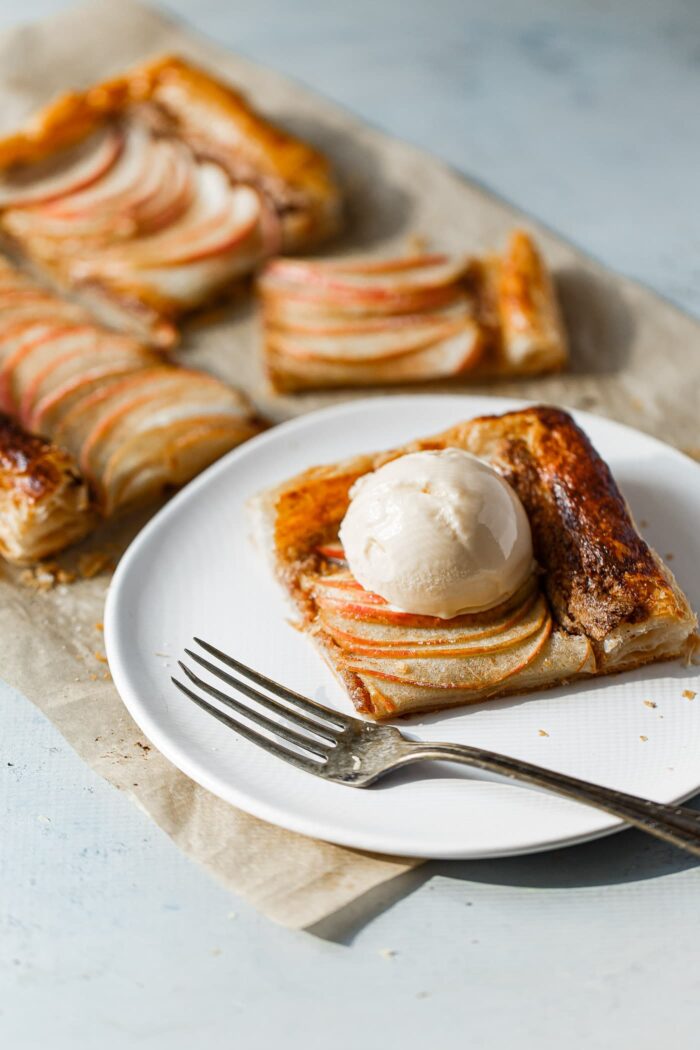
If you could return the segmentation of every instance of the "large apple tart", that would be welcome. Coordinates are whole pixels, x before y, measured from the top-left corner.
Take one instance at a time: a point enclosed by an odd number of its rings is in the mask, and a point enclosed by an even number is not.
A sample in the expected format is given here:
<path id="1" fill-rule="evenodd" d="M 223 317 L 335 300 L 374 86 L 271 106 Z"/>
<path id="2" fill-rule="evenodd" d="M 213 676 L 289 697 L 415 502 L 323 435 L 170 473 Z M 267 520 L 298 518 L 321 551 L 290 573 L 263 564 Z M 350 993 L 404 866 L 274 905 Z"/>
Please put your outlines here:
<path id="1" fill-rule="evenodd" d="M 329 234 L 338 224 L 339 196 L 325 159 L 312 148 L 270 124 L 235 90 L 179 58 L 165 56 L 85 91 L 66 93 L 34 116 L 22 131 L 0 141 L 0 229 L 12 244 L 63 287 L 78 290 L 116 324 L 125 327 L 158 346 L 169 346 L 177 337 L 173 322 L 179 315 L 208 301 L 237 279 L 249 274 L 263 258 L 278 251 L 295 251 Z"/>
<path id="2" fill-rule="evenodd" d="M 314 468 L 261 495 L 254 504 L 259 533 L 273 556 L 277 575 L 293 601 L 305 632 L 311 637 L 346 688 L 357 710 L 375 719 L 478 702 L 501 696 L 553 687 L 584 676 L 602 675 L 680 656 L 690 646 L 698 621 L 669 569 L 640 536 L 609 469 L 568 413 L 557 408 L 544 406 L 464 422 L 443 433 L 385 453 L 360 456 L 338 464 Z M 362 586 L 351 574 L 338 535 L 358 480 L 411 453 L 459 449 L 486 462 L 507 483 L 524 509 L 532 536 L 533 568 L 502 601 L 450 619 L 407 612 Z"/>

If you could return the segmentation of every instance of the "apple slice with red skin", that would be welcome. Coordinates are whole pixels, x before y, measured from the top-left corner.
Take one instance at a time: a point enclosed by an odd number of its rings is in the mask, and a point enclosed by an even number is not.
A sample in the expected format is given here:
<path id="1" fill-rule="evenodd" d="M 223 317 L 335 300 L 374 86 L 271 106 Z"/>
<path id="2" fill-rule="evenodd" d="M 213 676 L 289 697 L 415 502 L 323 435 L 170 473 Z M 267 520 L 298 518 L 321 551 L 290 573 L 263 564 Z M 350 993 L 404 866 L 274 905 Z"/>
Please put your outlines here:
<path id="1" fill-rule="evenodd" d="M 354 621 L 363 621 L 370 624 L 444 630 L 448 624 L 453 628 L 463 624 L 473 625 L 504 614 L 528 598 L 534 583 L 530 580 L 515 594 L 499 605 L 490 609 L 461 614 L 448 620 L 439 617 L 405 612 L 388 603 L 378 595 L 367 593 L 357 582 L 353 588 L 348 581 L 353 579 L 349 574 L 342 573 L 326 577 L 317 577 L 310 584 L 309 588 L 318 608 Z M 340 586 L 333 587 L 328 582 L 340 576 Z"/>
<path id="2" fill-rule="evenodd" d="M 89 478 L 100 477 L 113 451 L 133 435 L 151 429 L 163 428 L 182 419 L 212 414 L 241 416 L 240 400 L 217 378 L 180 368 L 175 376 L 166 376 L 164 382 L 154 390 L 148 385 L 143 393 L 122 402 L 98 418 L 83 442 L 80 458 L 81 469 Z"/>
<path id="3" fill-rule="evenodd" d="M 183 145 L 172 140 L 155 140 L 142 129 L 132 127 L 127 136 L 127 144 L 120 161 L 101 182 L 83 192 L 66 197 L 32 213 L 24 223 L 33 222 L 32 233 L 45 237 L 81 239 L 125 239 L 144 231 L 152 232 L 177 218 L 188 206 L 192 197 L 194 161 Z"/>
<path id="4" fill-rule="evenodd" d="M 75 265 L 74 274 L 77 279 L 98 276 L 107 277 L 136 269 L 176 266 L 229 252 L 247 238 L 260 219 L 261 203 L 258 192 L 247 185 L 233 187 L 223 169 L 211 163 L 202 163 L 195 169 L 196 187 L 192 205 L 179 220 L 160 233 L 136 239 Z"/>
<path id="5" fill-rule="evenodd" d="M 274 352 L 274 347 L 268 347 L 267 362 L 274 379 L 280 376 L 284 385 L 321 388 L 328 386 L 371 386 L 383 383 L 390 384 L 432 381 L 468 372 L 477 365 L 484 351 L 484 342 L 478 327 L 474 322 L 465 323 L 459 333 L 424 348 L 415 350 L 393 359 L 357 363 L 321 361 L 300 361 Z"/>
<path id="6" fill-rule="evenodd" d="M 401 682 L 411 686 L 427 687 L 437 690 L 468 690 L 499 686 L 502 682 L 525 669 L 543 649 L 552 631 L 552 620 L 548 615 L 539 631 L 521 642 L 500 651 L 471 655 L 429 659 L 374 659 L 363 657 L 356 658 L 352 653 L 343 660 L 347 670 L 363 676 L 367 675 L 389 681 Z"/>
<path id="7" fill-rule="evenodd" d="M 530 592 L 520 590 L 525 596 L 523 600 L 511 606 L 505 605 L 473 615 L 468 621 L 458 617 L 456 623 L 448 619 L 433 626 L 420 628 L 385 624 L 349 618 L 334 610 L 324 609 L 320 616 L 321 623 L 343 649 L 372 649 L 381 650 L 389 655 L 399 649 L 440 646 L 464 643 L 501 634 L 517 626 L 525 617 L 529 616 L 538 600 L 539 593 L 535 588 Z"/>
<path id="8" fill-rule="evenodd" d="M 79 461 L 85 440 L 97 423 L 107 418 L 121 405 L 132 403 L 136 397 L 158 389 L 167 381 L 170 373 L 174 374 L 178 371 L 175 366 L 157 365 L 151 368 L 141 369 L 101 384 L 95 389 L 81 397 L 59 418 L 55 420 L 50 435 L 55 442 L 64 445 Z"/>
<path id="9" fill-rule="evenodd" d="M 136 280 L 140 289 L 147 288 L 161 301 L 174 304 L 178 309 L 195 307 L 211 296 L 216 289 L 223 287 L 248 274 L 253 270 L 262 257 L 260 234 L 257 229 L 243 242 L 229 251 L 180 265 L 138 270 Z M 113 291 L 131 287 L 129 276 L 117 279 L 111 276 L 105 280 Z"/>
<path id="10" fill-rule="evenodd" d="M 418 324 L 441 326 L 474 315 L 472 299 L 462 293 L 445 305 L 434 310 L 404 314 L 385 314 L 363 316 L 356 313 L 347 314 L 340 310 L 335 313 L 304 314 L 300 317 L 294 307 L 290 310 L 285 309 L 284 299 L 273 305 L 269 299 L 264 306 L 264 322 L 267 328 L 278 329 L 286 334 L 298 337 L 364 336 L 394 333 L 398 335 Z"/>
<path id="11" fill-rule="evenodd" d="M 385 361 L 406 355 L 434 344 L 438 341 L 458 334 L 465 325 L 473 326 L 469 311 L 466 307 L 460 315 L 451 320 L 434 320 L 430 314 L 424 319 L 418 314 L 412 326 L 404 326 L 399 329 L 373 333 L 364 332 L 321 336 L 308 335 L 300 336 L 291 335 L 284 331 L 268 331 L 266 340 L 277 352 L 303 361 L 312 360 L 354 364 L 370 361 Z"/>
<path id="12" fill-rule="evenodd" d="M 62 420 L 80 402 L 89 396 L 105 388 L 106 383 L 128 378 L 154 366 L 154 362 L 145 364 L 132 360 L 117 359 L 111 362 L 105 362 L 88 367 L 83 364 L 76 370 L 71 367 L 72 377 L 53 387 L 52 391 L 37 400 L 29 418 L 28 429 L 36 432 L 53 435 Z M 69 367 L 70 363 L 66 362 L 64 367 Z"/>
<path id="13" fill-rule="evenodd" d="M 156 356 L 127 338 L 97 330 L 95 345 L 89 350 L 75 346 L 63 353 L 58 354 L 35 371 L 31 380 L 26 384 L 19 406 L 19 416 L 24 426 L 31 430 L 41 430 L 40 423 L 49 415 L 41 410 L 51 406 L 57 397 L 66 396 L 69 389 L 75 391 L 79 386 L 96 379 L 156 364 Z"/>
<path id="14" fill-rule="evenodd" d="M 319 312 L 370 315 L 407 313 L 418 312 L 443 306 L 464 295 L 464 291 L 460 284 L 453 281 L 440 286 L 417 287 L 375 294 L 363 289 L 332 288 L 312 285 L 291 285 L 269 279 L 265 284 L 258 282 L 265 304 L 271 302 L 274 309 L 281 299 L 287 304 L 301 305 L 301 309 L 297 309 L 297 316 L 304 316 L 304 308 L 317 316 Z"/>
<path id="15" fill-rule="evenodd" d="M 348 655 L 348 659 L 362 661 L 368 658 L 380 662 L 390 661 L 392 666 L 396 666 L 396 661 L 405 660 L 456 658 L 477 654 L 502 651 L 519 644 L 540 631 L 549 615 L 544 598 L 540 596 L 530 607 L 526 613 L 519 615 L 514 623 L 506 627 L 501 626 L 474 628 L 469 633 L 462 627 L 462 636 L 444 640 L 426 641 L 413 645 L 407 637 L 403 647 L 395 643 L 389 646 L 367 644 L 335 629 L 326 622 L 327 629 L 335 641 Z"/>
<path id="16" fill-rule="evenodd" d="M 73 325 L 86 322 L 90 319 L 82 309 L 69 303 L 61 304 L 57 307 L 56 301 L 47 296 L 42 299 L 28 300 L 4 308 L 0 303 L 0 355 L 4 355 L 4 343 L 18 333 L 21 328 L 38 323 L 65 325 Z"/>
<path id="17" fill-rule="evenodd" d="M 225 453 L 260 429 L 246 419 L 221 419 L 209 417 L 202 419 L 189 419 L 170 426 L 140 433 L 122 443 L 112 456 L 97 484 L 102 507 L 107 514 L 151 500 L 167 489 L 184 484 Z"/>
<path id="18" fill-rule="evenodd" d="M 452 285 L 463 277 L 469 265 L 468 258 L 430 257 L 399 269 L 348 269 L 307 260 L 279 260 L 269 263 L 259 282 L 265 291 L 304 288 L 318 288 L 319 294 L 332 293 L 369 301 L 419 292 Z"/>
<path id="19" fill-rule="evenodd" d="M 424 254 L 408 255 L 391 259 L 359 258 L 314 260 L 289 257 L 279 257 L 270 261 L 263 272 L 263 278 L 269 275 L 293 282 L 305 283 L 319 273 L 333 276 L 346 274 L 373 275 L 384 275 L 448 264 L 451 257 L 441 253 Z"/>
<path id="20" fill-rule="evenodd" d="M 58 198 L 91 184 L 101 178 L 117 160 L 123 145 L 123 137 L 115 127 L 107 127 L 75 146 L 65 150 L 45 164 L 25 165 L 9 169 L 0 179 L 0 208 L 18 208 L 30 206 Z"/>
<path id="21" fill-rule="evenodd" d="M 23 322 L 13 326 L 5 333 L 0 343 L 0 410 L 11 412 L 11 394 L 10 379 L 11 373 L 7 369 L 7 363 L 25 348 L 41 341 L 56 331 L 56 325 L 52 322 Z"/>
<path id="22" fill-rule="evenodd" d="M 337 562 L 346 564 L 345 552 L 343 546 L 338 542 L 333 543 L 329 543 L 317 546 L 316 551 L 324 558 Z"/>
<path id="23" fill-rule="evenodd" d="M 360 676 L 361 685 L 366 689 L 369 700 L 369 711 L 376 720 L 421 712 L 478 703 L 494 696 L 530 691 L 569 681 L 579 676 L 595 672 L 595 658 L 590 642 L 583 635 L 570 635 L 557 629 L 552 631 L 539 653 L 527 666 L 501 682 L 476 689 L 454 690 L 450 691 L 395 682 L 366 675 Z"/>
<path id="24" fill-rule="evenodd" d="M 0 397 L 9 407 L 11 414 L 17 414 L 23 396 L 37 371 L 42 369 L 54 359 L 72 349 L 87 352 L 95 345 L 100 331 L 92 325 L 70 326 L 58 326 L 41 337 L 23 346 L 6 359 L 0 369 Z"/>

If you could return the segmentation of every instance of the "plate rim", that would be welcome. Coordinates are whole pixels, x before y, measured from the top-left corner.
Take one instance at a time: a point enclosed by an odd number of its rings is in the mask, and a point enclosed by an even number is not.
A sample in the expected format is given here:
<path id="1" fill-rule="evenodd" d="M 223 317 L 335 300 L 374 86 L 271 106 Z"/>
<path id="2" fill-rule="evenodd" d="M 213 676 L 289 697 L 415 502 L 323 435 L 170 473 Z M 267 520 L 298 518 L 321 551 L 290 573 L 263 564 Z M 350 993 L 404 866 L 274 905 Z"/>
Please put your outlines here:
<path id="1" fill-rule="evenodd" d="M 126 660 L 122 659 L 119 620 L 121 595 L 129 579 L 132 563 L 139 557 L 142 546 L 190 500 L 196 496 L 197 491 L 231 469 L 231 464 L 255 454 L 261 447 L 318 422 L 363 411 L 369 407 L 380 412 L 382 406 L 441 400 L 464 401 L 468 411 L 468 402 L 489 402 L 496 412 L 515 411 L 543 402 L 479 393 L 409 393 L 358 398 L 307 412 L 275 425 L 227 453 L 180 490 L 152 517 L 133 539 L 121 557 L 107 592 L 104 614 L 105 649 L 114 684 L 128 712 L 153 745 L 185 775 L 229 804 L 259 819 L 296 833 L 349 848 L 419 859 L 481 859 L 528 855 L 585 843 L 625 830 L 629 826 L 623 821 L 591 808 L 592 818 L 597 818 L 598 826 L 588 831 L 529 841 L 513 848 L 481 850 L 458 846 L 453 851 L 433 848 L 428 843 L 396 849 L 381 842 L 381 835 L 371 831 L 358 835 L 352 830 L 324 828 L 321 834 L 314 819 L 270 804 L 222 780 L 202 766 L 162 728 L 130 681 Z M 696 467 L 700 475 L 700 466 L 676 448 L 645 432 L 607 417 L 565 406 L 558 406 L 570 413 L 585 430 L 587 421 L 602 422 L 622 431 L 629 437 L 640 436 L 687 467 Z M 697 786 L 669 800 L 678 803 L 692 797 L 700 790 L 700 767 Z"/>

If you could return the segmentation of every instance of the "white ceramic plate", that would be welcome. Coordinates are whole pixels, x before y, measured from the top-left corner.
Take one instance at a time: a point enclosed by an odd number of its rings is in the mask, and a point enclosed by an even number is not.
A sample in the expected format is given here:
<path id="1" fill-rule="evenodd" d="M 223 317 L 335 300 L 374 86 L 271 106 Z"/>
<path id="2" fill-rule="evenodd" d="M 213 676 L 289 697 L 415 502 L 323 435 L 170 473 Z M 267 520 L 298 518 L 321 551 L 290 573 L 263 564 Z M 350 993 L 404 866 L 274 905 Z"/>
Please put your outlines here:
<path id="1" fill-rule="evenodd" d="M 604 813 L 530 789 L 445 764 L 415 766 L 365 791 L 325 783 L 257 750 L 186 700 L 169 682 L 183 649 L 197 634 L 279 681 L 325 703 L 349 711 L 349 701 L 312 647 L 288 622 L 289 608 L 251 541 L 244 505 L 249 496 L 311 465 L 395 445 L 477 415 L 522 406 L 509 399 L 461 396 L 397 396 L 349 403 L 286 423 L 232 452 L 174 498 L 138 536 L 119 565 L 109 592 L 104 627 L 112 675 L 127 707 L 150 741 L 185 773 L 216 794 L 256 816 L 301 833 L 362 849 L 419 857 L 474 858 L 530 852 L 587 840 L 622 826 Z M 700 677 L 698 669 L 666 664 L 629 674 L 411 720 L 403 726 L 421 739 L 462 741 L 520 757 L 580 777 L 665 802 L 686 798 L 700 789 Z M 581 413 L 576 416 L 612 469 L 647 538 L 671 563 L 696 608 L 700 605 L 700 468 L 675 450 L 621 425 Z M 699 692 L 694 702 L 682 696 L 684 689 Z"/>

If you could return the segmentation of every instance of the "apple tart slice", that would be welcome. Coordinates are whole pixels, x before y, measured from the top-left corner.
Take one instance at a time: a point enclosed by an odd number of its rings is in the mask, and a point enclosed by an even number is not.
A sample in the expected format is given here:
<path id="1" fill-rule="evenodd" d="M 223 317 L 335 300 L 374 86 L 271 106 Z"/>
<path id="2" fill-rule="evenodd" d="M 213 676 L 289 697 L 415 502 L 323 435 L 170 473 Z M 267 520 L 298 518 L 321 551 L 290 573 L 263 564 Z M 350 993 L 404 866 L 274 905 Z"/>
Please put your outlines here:
<path id="1" fill-rule="evenodd" d="M 260 430 L 262 425 L 245 396 L 209 374 L 179 367 L 129 337 L 114 333 L 92 322 L 86 312 L 45 290 L 0 259 L 0 408 L 30 431 L 43 434 L 70 454 L 90 485 L 100 512 L 106 514 L 154 499 L 165 489 L 184 484 L 211 462 Z"/>
<path id="2" fill-rule="evenodd" d="M 289 391 L 328 387 L 359 387 L 498 375 L 534 374 L 560 369 L 567 361 L 567 346 L 553 285 L 545 264 L 531 237 L 524 231 L 514 231 L 503 254 L 476 259 L 427 254 L 390 259 L 306 260 L 279 258 L 269 262 L 257 284 L 263 306 L 264 346 L 268 375 L 276 389 Z"/>
<path id="3" fill-rule="evenodd" d="M 259 533 L 273 560 L 275 571 L 295 605 L 301 624 L 343 683 L 358 711 L 375 719 L 474 703 L 502 696 L 553 687 L 583 676 L 602 675 L 680 656 L 691 644 L 698 621 L 669 569 L 639 535 L 609 469 L 571 417 L 560 409 L 544 406 L 465 422 L 437 435 L 385 453 L 362 456 L 334 465 L 314 468 L 259 496 L 253 506 Z M 411 613 L 364 589 L 351 573 L 337 537 L 357 480 L 410 453 L 459 448 L 488 463 L 513 488 L 529 521 L 536 567 L 514 593 L 492 607 L 447 618 Z"/>
<path id="4" fill-rule="evenodd" d="M 273 252 L 308 246 L 333 231 L 338 223 L 339 197 L 325 159 L 310 147 L 266 122 L 238 92 L 180 59 L 165 56 L 84 92 L 63 95 L 37 114 L 22 131 L 0 141 L 0 228 L 15 247 L 62 286 L 77 290 L 101 309 L 108 319 L 158 346 L 168 347 L 176 339 L 175 318 L 211 299 Z"/>

